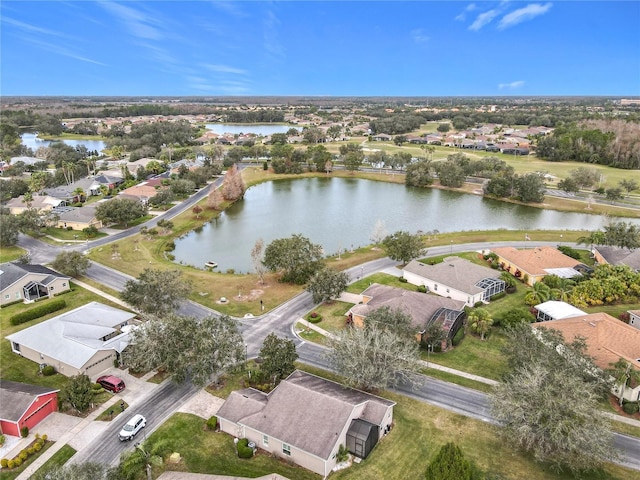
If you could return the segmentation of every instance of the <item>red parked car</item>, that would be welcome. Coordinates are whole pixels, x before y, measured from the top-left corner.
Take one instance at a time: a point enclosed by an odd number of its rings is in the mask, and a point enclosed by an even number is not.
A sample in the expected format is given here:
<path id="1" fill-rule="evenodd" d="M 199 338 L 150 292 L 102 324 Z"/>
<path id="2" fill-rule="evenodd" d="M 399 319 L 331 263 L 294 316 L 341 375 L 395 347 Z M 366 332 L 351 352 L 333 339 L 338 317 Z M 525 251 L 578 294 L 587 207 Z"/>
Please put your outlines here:
<path id="1" fill-rule="evenodd" d="M 114 393 L 118 393 L 125 389 L 125 384 L 123 380 L 117 377 L 112 375 L 104 376 L 98 378 L 96 382 L 101 385 L 104 389 L 108 390 Z"/>

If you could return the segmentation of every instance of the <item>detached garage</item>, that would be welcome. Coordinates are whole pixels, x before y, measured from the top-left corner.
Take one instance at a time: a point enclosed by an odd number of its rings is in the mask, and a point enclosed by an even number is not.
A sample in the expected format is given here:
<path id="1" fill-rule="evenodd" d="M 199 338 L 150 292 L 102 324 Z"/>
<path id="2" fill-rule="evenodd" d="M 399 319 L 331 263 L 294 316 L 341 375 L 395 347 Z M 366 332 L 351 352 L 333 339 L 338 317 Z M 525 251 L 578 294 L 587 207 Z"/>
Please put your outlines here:
<path id="1" fill-rule="evenodd" d="M 57 411 L 57 394 L 59 390 L 4 380 L 0 380 L 0 433 L 15 436 L 20 436 L 20 429 L 26 426 L 31 430 L 51 413 Z"/>

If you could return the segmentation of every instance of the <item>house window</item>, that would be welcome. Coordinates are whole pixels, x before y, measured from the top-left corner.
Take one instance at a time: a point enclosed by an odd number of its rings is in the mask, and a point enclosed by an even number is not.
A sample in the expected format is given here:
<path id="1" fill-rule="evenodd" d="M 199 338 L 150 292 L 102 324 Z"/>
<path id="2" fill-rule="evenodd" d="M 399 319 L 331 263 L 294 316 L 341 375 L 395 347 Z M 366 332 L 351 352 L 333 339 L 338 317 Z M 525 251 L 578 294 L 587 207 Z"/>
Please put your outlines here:
<path id="1" fill-rule="evenodd" d="M 434 284 L 434 291 L 437 291 L 438 289 L 438 285 L 436 284 Z"/>
<path id="2" fill-rule="evenodd" d="M 450 293 L 450 291 L 448 287 L 446 290 L 446 293 Z"/>
<path id="3" fill-rule="evenodd" d="M 283 454 L 290 456 L 291 455 L 290 446 L 290 445 L 283 443 L 282 446 L 282 450 Z"/>
<path id="4" fill-rule="evenodd" d="M 62 285 L 64 287 L 68 286 L 67 285 L 66 282 L 63 282 Z"/>
<path id="5" fill-rule="evenodd" d="M 10 298 L 10 294 L 5 294 L 5 297 L 3 298 L 8 299 Z"/>
<path id="6" fill-rule="evenodd" d="M 266 447 L 268 447 L 269 441 L 269 437 L 267 435 L 263 435 L 263 445 Z"/>
<path id="7" fill-rule="evenodd" d="M 12 343 L 12 348 L 14 352 L 20 352 L 20 344 L 13 342 Z"/>
<path id="8" fill-rule="evenodd" d="M 16 299 L 20 299 L 21 298 L 21 294 L 20 292 L 16 292 L 15 297 Z M 8 298 L 8 295 L 7 296 Z"/>
<path id="9" fill-rule="evenodd" d="M 52 285 L 50 288 L 50 291 L 53 291 L 54 289 L 54 288 Z"/>

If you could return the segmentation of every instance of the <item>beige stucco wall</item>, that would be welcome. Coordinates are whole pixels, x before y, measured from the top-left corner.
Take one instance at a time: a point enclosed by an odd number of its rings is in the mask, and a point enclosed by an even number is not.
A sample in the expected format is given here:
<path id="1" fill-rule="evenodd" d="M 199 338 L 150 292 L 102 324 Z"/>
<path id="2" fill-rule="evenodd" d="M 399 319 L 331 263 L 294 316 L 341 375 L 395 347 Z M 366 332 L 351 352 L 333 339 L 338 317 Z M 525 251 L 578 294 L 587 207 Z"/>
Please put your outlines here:
<path id="1" fill-rule="evenodd" d="M 424 286 L 428 288 L 429 292 L 436 294 L 443 297 L 465 302 L 466 305 L 471 306 L 475 305 L 475 303 L 482 301 L 482 292 L 474 295 L 470 295 L 437 282 L 423 277 L 414 273 L 403 271 L 403 277 L 411 284 L 418 286 Z"/>
<path id="2" fill-rule="evenodd" d="M 0 295 L 0 304 L 2 305 L 20 300 L 24 300 L 23 289 L 24 286 L 31 281 L 40 281 L 46 277 L 43 275 L 28 275 L 21 280 L 21 281 L 7 287 Z M 55 295 L 70 290 L 69 280 L 67 279 L 56 278 L 53 282 L 48 285 L 49 298 Z M 8 294 L 9 298 L 6 298 Z"/>
<path id="3" fill-rule="evenodd" d="M 11 342 L 11 349 L 17 354 L 38 364 L 44 364 L 53 366 L 57 372 L 69 377 L 86 373 L 89 377 L 95 375 L 113 366 L 113 361 L 116 357 L 115 351 L 109 350 L 98 351 L 82 368 L 77 368 L 54 358 L 44 355 L 39 352 L 25 346 L 21 344 L 19 353 L 15 351 L 13 342 Z"/>
<path id="4" fill-rule="evenodd" d="M 98 229 L 102 228 L 102 222 L 94 218 L 89 222 L 70 221 L 58 220 L 57 227 L 65 228 L 70 227 L 74 230 L 82 230 L 91 226 L 95 226 Z"/>
<path id="5" fill-rule="evenodd" d="M 516 270 L 520 270 L 521 274 L 522 274 L 519 280 L 523 281 L 526 274 L 528 278 L 527 285 L 531 286 L 535 283 L 541 281 L 545 275 L 534 275 L 521 268 L 505 259 L 499 256 L 498 261 L 499 264 L 504 264 L 504 270 L 510 269 L 509 273 L 515 277 Z"/>

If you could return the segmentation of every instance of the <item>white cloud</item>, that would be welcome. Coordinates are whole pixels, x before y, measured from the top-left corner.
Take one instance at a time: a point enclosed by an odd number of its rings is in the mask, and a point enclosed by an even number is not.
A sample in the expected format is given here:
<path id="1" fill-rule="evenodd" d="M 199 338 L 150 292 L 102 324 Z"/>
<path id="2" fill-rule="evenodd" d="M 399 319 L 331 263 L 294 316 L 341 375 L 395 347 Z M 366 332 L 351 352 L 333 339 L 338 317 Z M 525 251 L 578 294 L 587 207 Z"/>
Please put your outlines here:
<path id="1" fill-rule="evenodd" d="M 124 23 L 128 31 L 135 37 L 151 40 L 158 40 L 164 38 L 160 29 L 152 24 L 158 25 L 158 20 L 150 16 L 139 10 L 113 2 L 100 2 L 100 5 Z"/>
<path id="2" fill-rule="evenodd" d="M 59 37 L 66 38 L 74 38 L 64 33 L 59 32 L 23 22 L 5 16 L 2 18 L 2 22 L 7 24 L 12 25 L 26 32 L 46 35 Z"/>
<path id="3" fill-rule="evenodd" d="M 245 12 L 241 9 L 239 3 L 237 2 L 222 0 L 217 0 L 211 3 L 214 7 L 226 13 L 236 17 L 242 17 L 246 16 Z"/>
<path id="4" fill-rule="evenodd" d="M 24 41 L 37 46 L 43 50 L 59 55 L 64 56 L 84 62 L 104 66 L 108 66 L 103 63 L 84 56 L 62 45 L 58 45 L 48 41 L 43 41 L 32 38 L 25 38 Z"/>
<path id="5" fill-rule="evenodd" d="M 425 32 L 423 29 L 415 29 L 411 31 L 411 37 L 415 43 L 422 44 L 427 43 L 430 39 L 430 38 Z"/>
<path id="6" fill-rule="evenodd" d="M 498 88 L 501 90 L 507 89 L 511 90 L 520 88 L 520 87 L 524 86 L 525 82 L 521 80 L 517 81 L 516 81 L 509 83 L 502 83 L 498 84 Z"/>
<path id="7" fill-rule="evenodd" d="M 278 28 L 281 22 L 273 11 L 269 10 L 264 15 L 264 20 L 263 24 L 264 28 L 263 45 L 268 57 L 273 61 L 280 61 L 284 60 L 285 54 L 284 48 L 279 39 L 279 32 Z"/>
<path id="8" fill-rule="evenodd" d="M 203 64 L 202 66 L 207 69 L 213 72 L 226 73 L 236 74 L 243 75 L 249 73 L 245 70 L 233 67 L 227 65 L 213 64 Z"/>
<path id="9" fill-rule="evenodd" d="M 476 31 L 480 30 L 483 27 L 491 22 L 494 18 L 500 14 L 500 11 L 496 9 L 493 9 L 478 15 L 473 23 L 469 26 L 469 30 Z"/>
<path id="10" fill-rule="evenodd" d="M 548 12 L 552 6 L 552 3 L 541 4 L 533 3 L 505 15 L 499 22 L 498 27 L 500 30 L 514 26 L 525 21 L 527 21 L 544 14 Z"/>
<path id="11" fill-rule="evenodd" d="M 460 14 L 455 17 L 455 20 L 460 21 L 465 21 L 466 19 L 466 14 L 473 11 L 477 9 L 476 4 L 472 3 L 468 5 L 467 6 Z"/>

